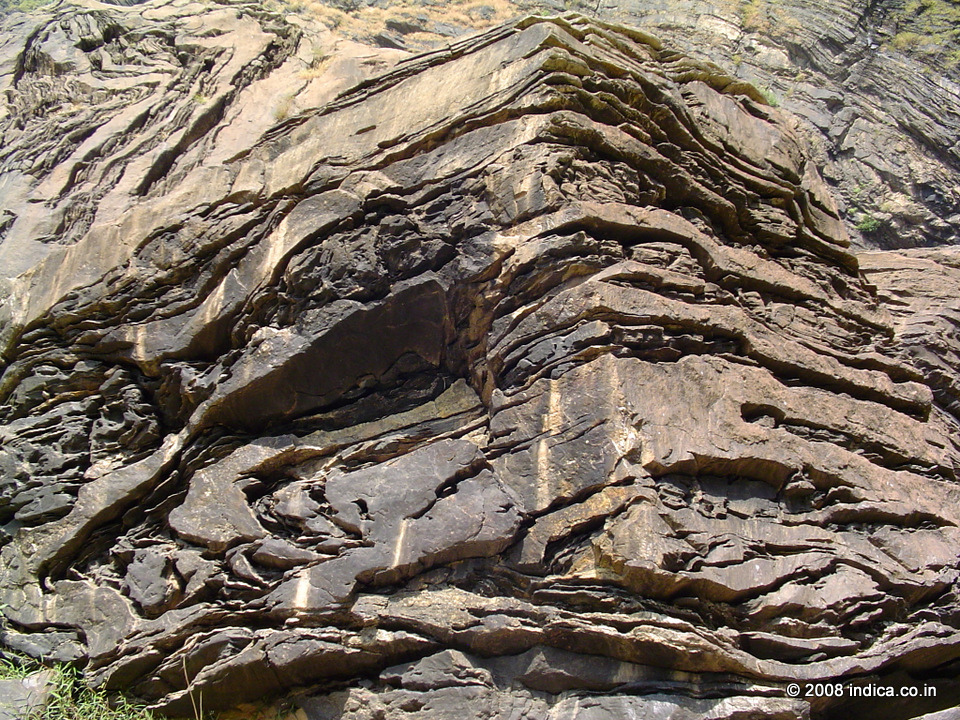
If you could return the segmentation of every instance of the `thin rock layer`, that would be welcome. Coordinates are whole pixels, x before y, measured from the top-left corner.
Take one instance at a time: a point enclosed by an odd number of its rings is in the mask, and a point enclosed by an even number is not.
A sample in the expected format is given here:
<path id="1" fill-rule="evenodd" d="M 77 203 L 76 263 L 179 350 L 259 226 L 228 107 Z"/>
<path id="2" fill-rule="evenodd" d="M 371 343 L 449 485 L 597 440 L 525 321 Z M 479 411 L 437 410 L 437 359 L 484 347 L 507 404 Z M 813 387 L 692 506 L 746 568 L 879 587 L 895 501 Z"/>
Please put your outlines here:
<path id="1" fill-rule="evenodd" d="M 315 63 L 315 49 L 332 42 L 249 5 L 145 4 L 134 8 L 58 5 L 35 22 L 7 90 L 8 105 L 34 108 L 3 119 L 25 198 L 3 249 L 23 262 L 4 300 L 2 394 L 3 644 L 35 655 L 84 662 L 89 682 L 134 693 L 169 714 L 189 714 L 195 697 L 212 709 L 295 691 L 308 718 L 579 717 L 809 718 L 855 712 L 903 718 L 948 706 L 957 695 L 958 613 L 957 365 L 953 337 L 930 338 L 953 314 L 949 292 L 930 290 L 922 320 L 897 255 L 874 255 L 861 270 L 830 197 L 789 116 L 758 101 L 757 90 L 667 49 L 644 33 L 577 17 L 520 20 L 409 60 L 344 45 L 335 60 Z M 935 686 L 938 696 L 900 702 L 787 696 L 788 682 Z M 295 77 L 315 101 L 296 115 L 263 118 L 276 89 Z M 71 111 L 85 132 L 61 137 L 56 154 L 29 155 L 29 139 L 43 137 Z M 117 69 L 144 37 L 170 50 Z M 40 89 L 79 93 L 76 108 L 38 103 Z M 947 250 L 915 260 L 952 278 L 956 266 Z"/>

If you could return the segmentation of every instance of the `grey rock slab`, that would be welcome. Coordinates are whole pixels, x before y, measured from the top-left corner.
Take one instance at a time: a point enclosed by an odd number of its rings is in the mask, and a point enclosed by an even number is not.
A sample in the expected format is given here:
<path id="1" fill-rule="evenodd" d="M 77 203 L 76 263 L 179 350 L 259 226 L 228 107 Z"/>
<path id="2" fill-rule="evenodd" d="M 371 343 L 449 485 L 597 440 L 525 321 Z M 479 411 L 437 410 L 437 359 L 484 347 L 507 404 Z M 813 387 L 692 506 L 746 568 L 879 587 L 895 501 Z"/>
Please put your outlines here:
<path id="1" fill-rule="evenodd" d="M 446 650 L 412 663 L 385 669 L 380 675 L 380 679 L 387 684 L 396 685 L 409 690 L 421 691 L 452 687 L 475 685 L 493 686 L 494 682 L 491 673 L 484 667 L 477 667 L 473 661 L 461 652 L 453 650 Z"/>
<path id="2" fill-rule="evenodd" d="M 42 711 L 51 700 L 56 688 L 54 671 L 49 670 L 34 673 L 22 678 L 0 679 L 0 720 L 26 720 L 31 716 Z"/>
<path id="3" fill-rule="evenodd" d="M 271 596 L 280 612 L 309 612 L 347 601 L 359 583 L 391 583 L 439 563 L 495 554 L 510 542 L 521 521 L 511 496 L 505 492 L 494 473 L 486 469 L 459 481 L 456 474 L 468 472 L 482 457 L 476 445 L 464 440 L 445 440 L 371 469 L 335 475 L 326 479 L 325 494 L 334 512 L 334 521 L 360 536 L 363 546 L 348 549 L 338 557 L 313 565 L 284 582 Z"/>
<path id="4" fill-rule="evenodd" d="M 944 710 L 925 714 L 917 716 L 916 720 L 957 720 L 960 716 L 960 708 L 952 708 Z"/>

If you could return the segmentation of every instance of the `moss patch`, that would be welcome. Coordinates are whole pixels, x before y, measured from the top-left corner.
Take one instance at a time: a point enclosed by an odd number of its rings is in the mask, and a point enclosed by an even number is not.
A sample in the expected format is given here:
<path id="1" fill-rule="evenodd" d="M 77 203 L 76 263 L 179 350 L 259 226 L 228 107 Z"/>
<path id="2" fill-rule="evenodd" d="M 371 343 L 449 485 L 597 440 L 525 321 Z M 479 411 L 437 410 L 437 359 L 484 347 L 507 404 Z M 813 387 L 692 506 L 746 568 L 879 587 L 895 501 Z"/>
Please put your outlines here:
<path id="1" fill-rule="evenodd" d="M 896 30 L 889 44 L 893 49 L 928 60 L 940 62 L 948 70 L 956 70 L 960 64 L 960 0 L 908 0 L 902 9 L 893 14 Z"/>

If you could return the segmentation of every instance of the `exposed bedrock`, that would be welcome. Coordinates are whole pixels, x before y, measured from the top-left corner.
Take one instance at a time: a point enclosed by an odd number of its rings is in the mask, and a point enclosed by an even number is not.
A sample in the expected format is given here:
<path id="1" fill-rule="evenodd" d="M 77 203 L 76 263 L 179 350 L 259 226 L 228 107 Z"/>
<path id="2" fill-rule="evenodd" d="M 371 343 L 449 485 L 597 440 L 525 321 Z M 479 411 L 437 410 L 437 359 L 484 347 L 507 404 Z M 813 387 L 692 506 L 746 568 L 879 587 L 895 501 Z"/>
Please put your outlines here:
<path id="1" fill-rule="evenodd" d="M 22 261 L 4 299 L 1 436 L 2 644 L 34 655 L 79 662 L 92 684 L 133 693 L 169 714 L 188 715 L 197 696 L 208 710 L 296 692 L 307 718 L 724 718 L 913 717 L 960 703 L 958 361 L 955 252 L 852 256 L 842 221 L 789 115 L 754 100 L 757 91 L 672 52 L 642 33 L 577 17 L 520 20 L 413 59 L 342 44 L 342 54 L 314 65 L 315 47 L 336 43 L 248 5 L 147 4 L 131 8 L 56 5 L 40 18 L 8 87 L 4 131 L 22 154 L 69 110 L 87 125 L 83 141 L 60 135 L 44 166 L 23 165 L 21 210 L 0 250 Z M 910 700 L 788 697 L 789 682 L 936 687 L 936 696 Z M 103 69 L 145 36 L 169 50 L 169 68 Z M 312 101 L 289 117 L 263 115 L 281 88 L 296 78 Z M 16 116 L 40 88 L 65 94 L 77 78 L 75 108 L 40 104 Z M 155 80 L 113 81 L 151 71 Z"/>
<path id="2" fill-rule="evenodd" d="M 889 248 L 960 244 L 960 9 L 953 0 L 832 0 L 828 3 L 793 0 L 467 0 L 306 0 L 284 3 L 292 12 L 321 19 L 339 32 L 377 46 L 420 50 L 443 45 L 473 28 L 489 27 L 517 15 L 578 11 L 649 32 L 664 41 L 665 50 L 676 49 L 756 85 L 764 101 L 797 114 L 819 170 L 837 197 L 840 214 L 856 247 Z"/>
<path id="3" fill-rule="evenodd" d="M 797 0 L 728 0 L 721 2 L 689 0 L 574 0 L 578 8 L 597 9 L 604 18 L 636 25 L 700 59 L 713 62 L 762 88 L 768 100 L 799 115 L 821 172 L 838 197 L 842 216 L 857 243 L 888 248 L 960 243 L 960 66 L 934 54 L 945 51 L 956 52 L 956 41 L 937 42 L 934 31 L 937 22 L 946 22 L 954 33 L 957 19 L 945 20 L 943 12 L 956 13 L 956 4 L 894 0 L 832 0 L 828 3 Z M 910 51 L 909 40 L 930 53 Z"/>

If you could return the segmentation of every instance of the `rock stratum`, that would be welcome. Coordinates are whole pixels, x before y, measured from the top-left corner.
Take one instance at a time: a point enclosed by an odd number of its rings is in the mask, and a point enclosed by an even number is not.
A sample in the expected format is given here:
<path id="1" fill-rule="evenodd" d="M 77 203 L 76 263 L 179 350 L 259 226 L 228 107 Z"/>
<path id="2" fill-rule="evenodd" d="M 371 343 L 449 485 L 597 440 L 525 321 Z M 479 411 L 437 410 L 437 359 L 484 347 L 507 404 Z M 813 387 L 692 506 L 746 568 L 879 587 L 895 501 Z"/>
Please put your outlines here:
<path id="1" fill-rule="evenodd" d="M 824 3 L 799 0 L 604 0 L 596 6 L 605 18 L 642 27 L 698 58 L 715 63 L 762 89 L 767 99 L 798 115 L 819 170 L 833 191 L 850 234 L 857 247 L 898 248 L 960 243 L 960 53 L 956 31 L 960 24 L 960 8 L 955 1 L 833 0 Z M 942 22 L 953 29 L 950 41 L 939 35 Z M 950 61 L 940 54 L 947 49 L 956 56 Z M 588 0 L 581 0 L 581 7 L 593 9 Z"/>
<path id="2" fill-rule="evenodd" d="M 171 715 L 293 694 L 308 720 L 451 718 L 912 718 L 960 703 L 960 489 L 960 346 L 957 331 L 960 254 L 950 248 L 852 255 L 841 217 L 792 116 L 764 103 L 759 91 L 638 31 L 575 15 L 518 20 L 419 56 L 351 44 L 302 20 L 246 4 L 206 5 L 182 0 L 127 8 L 65 3 L 7 20 L 0 49 L 4 290 L 0 427 L 2 644 L 37 657 L 78 662 L 92 684 L 133 694 Z M 790 697 L 786 687 L 817 682 L 923 688 L 914 698 Z"/>
<path id="3" fill-rule="evenodd" d="M 446 44 L 450 38 L 524 14 L 554 14 L 575 10 L 649 32 L 695 58 L 718 65 L 734 77 L 757 85 L 767 100 L 796 114 L 819 170 L 833 192 L 855 247 L 890 248 L 960 244 L 960 7 L 955 0 L 832 0 L 823 3 L 798 0 L 459 0 L 293 0 L 285 5 L 370 45 L 419 50 Z"/>

